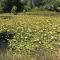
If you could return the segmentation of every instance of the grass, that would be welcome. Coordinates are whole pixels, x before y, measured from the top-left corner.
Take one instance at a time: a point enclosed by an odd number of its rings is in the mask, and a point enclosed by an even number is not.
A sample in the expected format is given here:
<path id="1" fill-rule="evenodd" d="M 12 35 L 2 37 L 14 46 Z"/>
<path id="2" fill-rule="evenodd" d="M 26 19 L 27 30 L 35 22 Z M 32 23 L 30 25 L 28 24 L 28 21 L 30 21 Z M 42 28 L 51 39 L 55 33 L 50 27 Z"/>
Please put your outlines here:
<path id="1" fill-rule="evenodd" d="M 31 13 L 33 12 L 30 13 L 26 12 L 28 13 L 23 13 L 16 15 L 10 14 L 12 15 L 8 14 L 0 14 L 0 32 L 5 32 L 3 31 L 8 32 L 10 32 L 15 33 L 14 38 L 9 41 L 9 45 L 8 48 L 9 46 L 9 51 L 7 52 L 1 53 L 0 58 L 0 60 L 60 60 L 60 53 L 59 48 L 60 50 L 59 46 L 60 48 L 60 14 L 54 13 L 56 12 L 47 13 L 43 12 L 39 13 L 35 12 L 37 13 Z"/>

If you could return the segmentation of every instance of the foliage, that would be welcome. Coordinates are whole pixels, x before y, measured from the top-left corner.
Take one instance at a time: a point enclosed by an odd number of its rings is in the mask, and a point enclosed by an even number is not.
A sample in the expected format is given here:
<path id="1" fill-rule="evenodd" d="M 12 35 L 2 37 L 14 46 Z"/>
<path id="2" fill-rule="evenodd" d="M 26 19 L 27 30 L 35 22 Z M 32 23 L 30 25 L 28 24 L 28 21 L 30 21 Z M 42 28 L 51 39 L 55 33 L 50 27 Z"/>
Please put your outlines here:
<path id="1" fill-rule="evenodd" d="M 17 8 L 17 12 L 29 11 L 34 8 L 36 7 L 44 9 L 53 10 L 54 11 L 59 10 L 60 12 L 59 8 L 58 10 L 57 7 L 60 7 L 60 1 L 58 0 L 5 0 L 3 1 L 1 0 L 0 5 L 0 11 L 9 12 L 11 12 L 11 10 L 13 7 L 14 6 L 18 7 Z"/>
<path id="2" fill-rule="evenodd" d="M 8 39 L 9 43 L 8 47 L 9 51 L 5 54 L 4 52 L 4 54 L 0 54 L 0 59 L 3 60 L 3 59 L 8 60 L 10 59 L 11 60 L 19 59 L 24 60 L 22 59 L 26 60 L 30 59 L 30 60 L 34 59 L 33 60 L 35 59 L 38 60 L 36 59 L 41 60 L 39 59 L 43 60 L 44 57 L 44 60 L 53 60 L 53 58 L 52 53 L 53 55 L 53 52 L 57 54 L 58 54 L 57 51 L 58 48 L 59 50 L 60 51 L 59 47 L 60 47 L 60 15 L 58 15 L 58 14 L 54 12 L 50 12 L 48 11 L 47 13 L 42 11 L 41 12 L 27 13 L 20 13 L 19 15 L 5 14 L 0 14 L 1 15 L 3 16 L 0 16 L 0 32 L 11 32 L 15 34 L 14 35 L 12 39 L 5 38 Z M 58 60 L 55 56 L 54 58 L 56 58 L 56 60 Z M 12 54 L 10 53 L 8 52 L 12 52 Z M 60 59 L 60 55 L 59 55 L 59 59 Z M 4 36 L 5 33 L 3 33 Z M 17 54 L 17 55 L 14 54 L 18 53 Z M 60 54 L 60 53 L 59 51 L 59 54 Z M 41 14 L 38 14 L 39 13 Z M 20 58 L 21 57 L 23 58 Z"/>
<path id="3" fill-rule="evenodd" d="M 11 9 L 11 13 L 16 14 L 17 12 L 17 7 L 16 6 L 12 6 L 14 7 Z"/>
<path id="4" fill-rule="evenodd" d="M 10 19 L 4 18 L 0 18 L 3 20 L 0 20 L 1 24 L 0 25 L 0 29 L 1 27 L 0 31 L 14 32 L 15 34 L 15 35 L 11 41 L 10 39 L 10 45 L 8 46 L 10 46 L 12 51 L 21 51 L 22 50 L 23 51 L 25 49 L 30 49 L 28 50 L 33 49 L 37 47 L 38 49 L 39 47 L 42 48 L 42 47 L 46 49 L 54 50 L 54 49 L 59 47 L 59 42 L 60 44 L 59 39 L 60 41 L 59 35 L 60 37 L 59 33 L 60 35 L 59 28 L 59 17 L 58 17 L 54 18 L 54 16 L 50 17 L 51 16 L 41 16 L 29 15 L 31 16 L 25 15 L 20 15 L 18 16 L 14 16 L 13 20 L 9 18 Z M 58 20 L 56 19 L 58 18 Z"/>

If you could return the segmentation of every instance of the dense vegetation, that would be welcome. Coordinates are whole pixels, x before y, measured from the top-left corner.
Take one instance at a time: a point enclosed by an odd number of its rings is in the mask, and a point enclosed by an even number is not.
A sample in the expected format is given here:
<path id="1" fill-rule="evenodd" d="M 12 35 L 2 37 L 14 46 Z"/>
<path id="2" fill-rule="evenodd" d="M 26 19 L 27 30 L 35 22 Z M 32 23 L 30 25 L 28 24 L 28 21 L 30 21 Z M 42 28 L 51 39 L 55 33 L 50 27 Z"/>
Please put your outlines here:
<path id="1" fill-rule="evenodd" d="M 0 60 L 60 60 L 60 13 L 57 12 L 60 12 L 60 1 L 58 0 L 0 0 Z"/>
<path id="2" fill-rule="evenodd" d="M 55 12 L 51 12 L 47 11 L 50 13 L 44 12 L 40 12 L 40 14 L 37 13 L 39 12 L 29 13 L 21 13 L 17 15 L 7 14 L 1 14 L 0 19 L 0 34 L 2 33 L 4 34 L 0 35 L 1 39 L 0 37 L 1 40 L 2 38 L 7 40 L 8 42 L 8 46 L 6 47 L 8 50 L 7 54 L 2 48 L 2 54 L 1 51 L 0 52 L 1 53 L 0 58 L 2 60 L 6 60 L 4 59 L 9 60 L 21 60 L 19 59 L 24 60 L 41 60 L 39 59 L 44 60 L 56 60 L 60 59 L 59 55 L 60 53 L 59 49 L 60 50 L 59 46 L 60 48 L 60 14 L 58 14 Z M 12 36 L 13 38 L 10 37 Z"/>
<path id="3" fill-rule="evenodd" d="M 56 12 L 60 11 L 60 1 L 58 0 L 0 0 L 0 11 L 3 12 L 20 12 L 31 11 L 31 9 L 36 8 L 36 7 L 40 9 L 41 10 L 45 10 L 45 9 L 54 11 L 58 11 Z"/>

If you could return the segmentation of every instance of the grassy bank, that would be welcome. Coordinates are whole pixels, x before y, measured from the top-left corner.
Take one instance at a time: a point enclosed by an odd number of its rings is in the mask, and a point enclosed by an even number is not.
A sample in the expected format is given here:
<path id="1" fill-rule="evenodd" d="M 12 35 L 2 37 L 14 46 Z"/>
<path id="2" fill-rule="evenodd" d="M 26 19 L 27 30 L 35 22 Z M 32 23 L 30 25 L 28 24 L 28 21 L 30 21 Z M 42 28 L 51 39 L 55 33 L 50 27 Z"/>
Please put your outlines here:
<path id="1" fill-rule="evenodd" d="M 6 32 L 6 33 L 8 32 L 13 34 L 14 32 L 14 35 L 12 39 L 10 39 L 6 37 L 6 38 L 9 42 L 9 43 L 8 47 L 10 52 L 12 52 L 12 54 L 10 53 L 5 53 L 7 52 L 1 53 L 0 57 L 1 55 L 1 60 L 35 60 L 33 59 L 38 60 L 58 60 L 60 59 L 59 55 L 60 57 L 60 50 L 59 52 L 60 47 L 59 49 L 60 45 L 60 15 L 54 12 L 55 13 L 44 13 L 46 14 L 42 13 L 23 13 L 16 15 L 10 14 L 12 15 L 8 14 L 0 14 L 0 32 Z M 4 58 L 4 59 L 2 58 L 3 56 Z"/>

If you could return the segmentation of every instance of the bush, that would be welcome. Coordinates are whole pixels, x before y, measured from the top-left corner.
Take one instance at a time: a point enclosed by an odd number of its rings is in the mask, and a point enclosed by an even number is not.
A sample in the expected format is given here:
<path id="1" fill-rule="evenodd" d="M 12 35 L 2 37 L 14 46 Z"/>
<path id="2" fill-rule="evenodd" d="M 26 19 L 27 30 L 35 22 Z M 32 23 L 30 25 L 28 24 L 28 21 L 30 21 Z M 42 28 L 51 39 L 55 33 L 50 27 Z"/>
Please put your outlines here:
<path id="1" fill-rule="evenodd" d="M 4 4 L 1 2 L 0 3 L 0 13 L 4 12 L 3 11 Z"/>
<path id="2" fill-rule="evenodd" d="M 60 12 L 60 7 L 57 7 L 56 10 L 56 12 Z"/>
<path id="3" fill-rule="evenodd" d="M 23 12 L 26 11 L 24 12 L 31 11 L 31 7 L 27 6 L 25 6 L 23 10 Z"/>
<path id="4" fill-rule="evenodd" d="M 17 7 L 15 6 L 13 6 L 11 12 L 11 14 L 12 12 L 15 16 L 17 12 L 15 11 L 17 11 Z"/>
<path id="5" fill-rule="evenodd" d="M 47 9 L 51 11 L 54 11 L 54 6 L 52 5 L 48 6 L 47 5 Z"/>
<path id="6" fill-rule="evenodd" d="M 54 5 L 55 9 L 56 12 L 60 12 L 60 2 L 56 2 Z"/>

